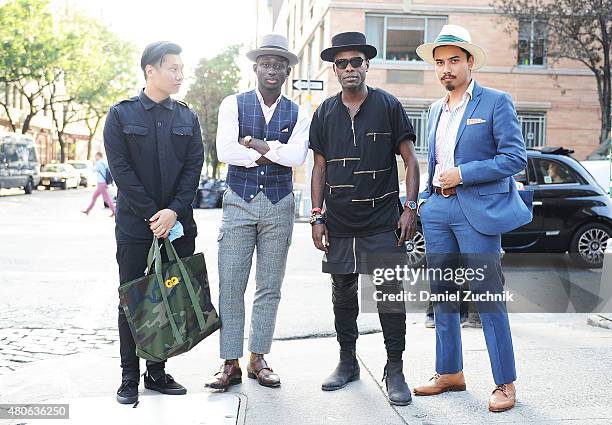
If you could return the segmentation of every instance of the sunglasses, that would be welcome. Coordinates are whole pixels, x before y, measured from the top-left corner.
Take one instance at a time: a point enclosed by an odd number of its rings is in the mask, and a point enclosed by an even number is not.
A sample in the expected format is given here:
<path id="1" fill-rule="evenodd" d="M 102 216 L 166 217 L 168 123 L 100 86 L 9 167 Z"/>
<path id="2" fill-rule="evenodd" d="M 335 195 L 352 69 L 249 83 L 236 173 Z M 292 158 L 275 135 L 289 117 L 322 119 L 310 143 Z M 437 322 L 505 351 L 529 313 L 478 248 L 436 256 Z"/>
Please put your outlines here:
<path id="1" fill-rule="evenodd" d="M 365 60 L 364 58 L 360 57 L 354 57 L 350 59 L 338 59 L 334 61 L 335 66 L 339 69 L 346 69 L 350 62 L 351 67 L 354 68 L 358 68 L 362 66 Z"/>

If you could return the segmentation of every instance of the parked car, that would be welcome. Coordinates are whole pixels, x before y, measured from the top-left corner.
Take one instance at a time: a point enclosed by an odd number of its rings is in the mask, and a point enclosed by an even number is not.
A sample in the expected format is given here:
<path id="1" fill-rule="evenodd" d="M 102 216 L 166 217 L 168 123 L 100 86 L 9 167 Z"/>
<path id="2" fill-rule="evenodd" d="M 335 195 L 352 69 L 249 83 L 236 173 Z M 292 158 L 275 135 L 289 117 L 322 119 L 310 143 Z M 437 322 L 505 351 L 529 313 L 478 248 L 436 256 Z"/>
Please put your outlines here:
<path id="1" fill-rule="evenodd" d="M 80 174 L 72 165 L 65 163 L 57 163 L 55 164 L 48 164 L 41 167 L 40 180 L 40 185 L 48 189 L 52 187 L 58 187 L 64 190 L 68 188 L 73 188 L 77 189 L 79 186 L 80 178 Z"/>
<path id="2" fill-rule="evenodd" d="M 532 149 L 527 150 L 528 162 L 527 168 L 514 176 L 516 183 L 533 192 L 533 222 L 502 235 L 502 247 L 505 252 L 560 253 L 569 252 L 579 266 L 598 269 L 602 266 L 608 238 L 612 237 L 612 201 L 607 193 L 587 170 L 577 161 L 570 156 L 573 151 L 561 148 L 546 147 L 538 150 Z M 413 240 L 407 242 L 411 265 L 418 267 L 425 263 L 425 246 L 423 233 L 419 220 L 417 234 Z M 405 200 L 405 194 L 400 201 Z"/>
<path id="3" fill-rule="evenodd" d="M 23 188 L 26 194 L 31 194 L 34 188 L 38 185 L 40 180 L 39 169 L 40 165 L 36 151 L 34 140 L 26 135 L 15 133 L 0 133 L 0 188 Z"/>
<path id="4" fill-rule="evenodd" d="M 601 160 L 593 160 L 581 161 L 581 163 L 585 168 L 594 178 L 605 191 L 609 193 L 610 188 L 612 181 L 611 173 L 612 163 L 609 159 L 603 159 Z"/>
<path id="5" fill-rule="evenodd" d="M 221 208 L 223 195 L 228 186 L 225 180 L 217 179 L 209 179 L 205 177 L 201 179 L 201 180 L 192 205 L 195 208 Z"/>
<path id="6" fill-rule="evenodd" d="M 79 171 L 80 177 L 80 185 L 86 187 L 92 185 L 96 183 L 94 168 L 92 161 L 88 160 L 70 160 L 67 162 Z"/>

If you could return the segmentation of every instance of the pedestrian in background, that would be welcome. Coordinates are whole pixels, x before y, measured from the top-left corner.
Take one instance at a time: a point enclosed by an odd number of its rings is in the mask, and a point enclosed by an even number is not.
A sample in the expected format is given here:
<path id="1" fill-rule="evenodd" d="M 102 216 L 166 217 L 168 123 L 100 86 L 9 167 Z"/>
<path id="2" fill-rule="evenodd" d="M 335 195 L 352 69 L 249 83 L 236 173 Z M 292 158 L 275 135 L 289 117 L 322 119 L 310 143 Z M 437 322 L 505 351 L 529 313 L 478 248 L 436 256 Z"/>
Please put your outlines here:
<path id="1" fill-rule="evenodd" d="M 111 172 L 118 189 L 116 227 L 115 231 L 120 284 L 142 277 L 147 266 L 147 257 L 153 238 L 166 238 L 175 226 L 183 228 L 183 235 L 172 241 L 179 257 L 193 256 L 197 231 L 191 204 L 198 186 L 204 158 L 200 126 L 197 115 L 183 102 L 174 100 L 169 96 L 178 92 L 183 81 L 183 63 L 180 57 L 181 47 L 171 42 L 156 42 L 147 46 L 142 54 L 141 65 L 147 85 L 139 95 L 120 102 L 110 108 L 104 129 L 104 141 Z M 117 402 L 124 404 L 135 403 L 138 399 L 138 388 L 140 372 L 134 339 L 122 308 L 119 306 L 118 324 L 122 373 L 122 382 L 117 392 Z M 158 363 L 147 360 L 144 387 L 165 394 L 185 395 L 186 389 L 165 372 L 165 362 Z M 164 249 L 162 254 L 166 263 L 167 255 Z"/>
<path id="2" fill-rule="evenodd" d="M 109 173 L 109 168 L 107 164 L 103 159 L 103 154 L 100 152 L 96 152 L 95 157 L 96 161 L 94 167 L 94 171 L 96 175 L 96 189 L 92 195 L 90 204 L 86 209 L 82 211 L 84 214 L 88 215 L 94 206 L 96 201 L 101 194 L 104 202 L 108 205 L 112 212 L 110 217 L 114 217 L 116 214 L 115 206 L 109 194 L 108 189 L 107 176 Z"/>

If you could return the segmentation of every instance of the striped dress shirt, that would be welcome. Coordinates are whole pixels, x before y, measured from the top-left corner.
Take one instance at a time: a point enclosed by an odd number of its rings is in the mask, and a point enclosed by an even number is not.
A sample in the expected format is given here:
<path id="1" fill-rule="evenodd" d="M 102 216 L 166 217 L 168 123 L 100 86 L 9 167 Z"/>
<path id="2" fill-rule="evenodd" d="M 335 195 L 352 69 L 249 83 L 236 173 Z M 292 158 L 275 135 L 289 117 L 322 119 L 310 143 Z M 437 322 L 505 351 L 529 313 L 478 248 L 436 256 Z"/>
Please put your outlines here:
<path id="1" fill-rule="evenodd" d="M 462 101 L 455 108 L 451 110 L 448 103 L 449 95 L 447 94 L 446 99 L 443 105 L 436 132 L 435 155 L 436 162 L 432 184 L 435 186 L 442 187 L 439 178 L 442 173 L 454 167 L 454 152 L 458 130 L 467 106 L 472 97 L 472 93 L 474 86 L 474 80 L 472 80 L 463 96 Z"/>

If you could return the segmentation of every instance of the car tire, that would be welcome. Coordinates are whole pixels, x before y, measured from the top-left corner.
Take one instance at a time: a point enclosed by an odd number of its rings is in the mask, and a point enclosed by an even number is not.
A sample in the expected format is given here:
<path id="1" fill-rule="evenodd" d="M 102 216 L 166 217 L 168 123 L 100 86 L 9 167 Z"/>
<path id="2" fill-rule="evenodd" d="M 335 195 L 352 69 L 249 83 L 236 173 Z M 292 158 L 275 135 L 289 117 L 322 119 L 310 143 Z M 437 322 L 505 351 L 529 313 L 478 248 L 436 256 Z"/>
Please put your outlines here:
<path id="1" fill-rule="evenodd" d="M 63 182 L 65 183 L 62 183 L 61 189 L 63 190 L 67 190 L 68 187 L 67 182 Z"/>
<path id="2" fill-rule="evenodd" d="M 423 267 L 426 263 L 426 259 L 425 240 L 423 231 L 421 226 L 418 226 L 415 235 L 412 240 L 405 242 L 406 247 L 408 255 L 408 266 L 414 268 L 418 268 Z"/>
<path id="3" fill-rule="evenodd" d="M 569 251 L 572 259 L 578 266 L 585 268 L 602 268 L 607 241 L 612 235 L 612 230 L 608 227 L 599 223 L 588 223 L 578 229 L 574 235 L 571 242 Z"/>
<path id="4" fill-rule="evenodd" d="M 34 187 L 33 182 L 31 178 L 29 178 L 24 188 L 25 193 L 28 194 L 32 194 Z"/>

